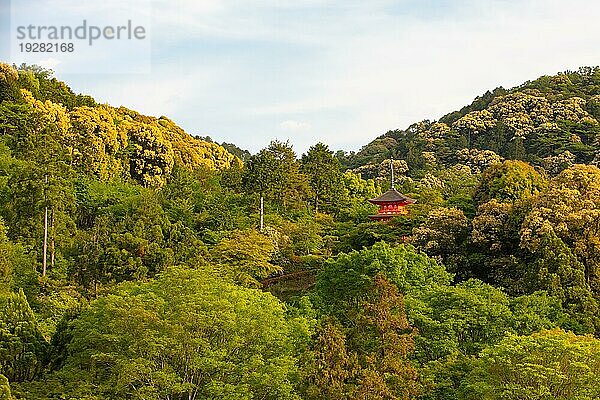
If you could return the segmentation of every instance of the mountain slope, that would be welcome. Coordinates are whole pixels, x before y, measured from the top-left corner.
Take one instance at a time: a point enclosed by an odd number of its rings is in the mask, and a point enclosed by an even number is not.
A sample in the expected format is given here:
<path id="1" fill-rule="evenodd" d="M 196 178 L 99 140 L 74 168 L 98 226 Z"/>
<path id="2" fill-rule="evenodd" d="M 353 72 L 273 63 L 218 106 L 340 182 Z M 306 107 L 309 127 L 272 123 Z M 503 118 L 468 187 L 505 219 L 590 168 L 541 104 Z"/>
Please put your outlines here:
<path id="1" fill-rule="evenodd" d="M 64 161 L 84 172 L 102 179 L 118 177 L 126 179 L 132 178 L 146 186 L 162 186 L 175 166 L 191 170 L 202 169 L 223 170 L 240 163 L 239 159 L 219 145 L 194 138 L 166 117 L 157 118 L 143 115 L 123 107 L 118 108 L 98 104 L 89 96 L 75 95 L 68 86 L 52 77 L 48 71 L 27 67 L 17 70 L 5 64 L 0 64 L 0 123 L 3 134 L 9 136 L 8 145 L 17 154 L 24 151 L 23 140 L 28 141 L 44 132 L 44 142 L 52 142 L 66 154 Z"/>
<path id="2" fill-rule="evenodd" d="M 568 71 L 554 76 L 544 76 L 509 90 L 498 88 L 477 98 L 469 105 L 446 115 L 438 121 L 423 121 L 412 125 L 404 130 L 392 130 L 372 141 L 355 154 L 346 155 L 344 162 L 346 167 L 351 168 L 378 163 L 390 157 L 406 160 L 411 175 L 436 165 L 447 166 L 459 163 L 476 164 L 479 159 L 493 157 L 492 152 L 501 157 L 528 161 L 536 165 L 544 165 L 551 168 L 553 164 L 564 162 L 576 163 L 596 163 L 600 161 L 600 68 L 584 67 L 575 72 Z"/>

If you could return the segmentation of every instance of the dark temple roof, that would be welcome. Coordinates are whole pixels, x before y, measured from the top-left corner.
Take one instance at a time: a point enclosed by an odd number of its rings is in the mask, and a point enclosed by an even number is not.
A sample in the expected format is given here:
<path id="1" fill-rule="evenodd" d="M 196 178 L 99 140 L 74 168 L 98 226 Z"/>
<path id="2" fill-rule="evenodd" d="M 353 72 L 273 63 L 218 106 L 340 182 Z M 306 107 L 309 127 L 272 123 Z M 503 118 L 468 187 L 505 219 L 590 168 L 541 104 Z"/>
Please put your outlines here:
<path id="1" fill-rule="evenodd" d="M 392 188 L 387 191 L 378 197 L 368 201 L 374 204 L 385 203 L 399 203 L 412 204 L 417 201 L 404 195 L 399 192 L 394 188 Z"/>

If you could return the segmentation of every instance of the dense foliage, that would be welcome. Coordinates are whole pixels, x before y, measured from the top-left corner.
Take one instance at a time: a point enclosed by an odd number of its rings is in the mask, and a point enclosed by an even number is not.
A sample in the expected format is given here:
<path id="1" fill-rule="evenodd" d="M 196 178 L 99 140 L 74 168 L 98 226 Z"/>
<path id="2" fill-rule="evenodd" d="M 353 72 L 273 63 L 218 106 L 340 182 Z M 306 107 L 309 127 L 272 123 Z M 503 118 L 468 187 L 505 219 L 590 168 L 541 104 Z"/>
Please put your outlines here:
<path id="1" fill-rule="evenodd" d="M 475 99 L 473 103 L 434 122 L 424 121 L 411 125 L 408 129 L 389 131 L 362 148 L 358 153 L 339 154 L 346 166 L 353 168 L 378 163 L 390 156 L 406 160 L 413 173 L 436 166 L 448 167 L 457 163 L 469 165 L 474 170 L 484 168 L 499 157 L 522 160 L 542 166 L 552 173 L 574 163 L 600 162 L 600 143 L 598 139 L 600 131 L 600 68 L 585 67 L 575 72 L 570 71 L 553 76 L 545 76 L 509 90 L 498 88 Z"/>
<path id="2" fill-rule="evenodd" d="M 299 157 L 288 142 L 274 141 L 254 155 L 229 143 L 218 145 L 208 137 L 191 137 L 167 117 L 148 117 L 131 110 L 98 104 L 89 96 L 77 95 L 48 71 L 36 67 L 0 65 L 0 399 L 240 399 L 330 399 L 343 400 L 598 399 L 600 363 L 600 168 L 600 70 L 594 67 L 542 78 L 510 90 L 497 89 L 435 122 L 426 121 L 388 133 L 354 153 L 334 152 L 319 142 Z M 390 188 L 390 163 L 394 163 L 396 189 L 417 200 L 407 214 L 382 223 L 368 221 L 377 208 L 366 201 Z"/>

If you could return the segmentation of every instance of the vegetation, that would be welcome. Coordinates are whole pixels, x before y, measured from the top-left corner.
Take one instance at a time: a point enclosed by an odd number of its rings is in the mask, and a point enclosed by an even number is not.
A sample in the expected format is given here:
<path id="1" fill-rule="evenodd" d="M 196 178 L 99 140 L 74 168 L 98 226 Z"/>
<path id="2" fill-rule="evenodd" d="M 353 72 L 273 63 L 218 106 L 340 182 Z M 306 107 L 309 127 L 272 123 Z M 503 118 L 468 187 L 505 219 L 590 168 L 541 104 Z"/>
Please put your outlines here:
<path id="1" fill-rule="evenodd" d="M 220 146 L 207 137 L 190 136 L 166 117 L 149 117 L 127 109 L 97 104 L 90 96 L 77 95 L 48 71 L 36 67 L 0 65 L 0 399 L 210 399 L 459 400 L 482 399 L 598 399 L 600 383 L 600 225 L 600 68 L 588 68 L 539 79 L 509 90 L 499 88 L 435 122 L 427 121 L 387 133 L 355 153 L 335 152 L 319 142 L 299 157 L 288 142 L 275 141 L 254 155 L 227 142 Z M 417 200 L 407 213 L 386 223 L 370 222 L 367 217 L 377 209 L 366 201 L 390 188 L 389 162 L 394 163 L 396 189 Z"/>

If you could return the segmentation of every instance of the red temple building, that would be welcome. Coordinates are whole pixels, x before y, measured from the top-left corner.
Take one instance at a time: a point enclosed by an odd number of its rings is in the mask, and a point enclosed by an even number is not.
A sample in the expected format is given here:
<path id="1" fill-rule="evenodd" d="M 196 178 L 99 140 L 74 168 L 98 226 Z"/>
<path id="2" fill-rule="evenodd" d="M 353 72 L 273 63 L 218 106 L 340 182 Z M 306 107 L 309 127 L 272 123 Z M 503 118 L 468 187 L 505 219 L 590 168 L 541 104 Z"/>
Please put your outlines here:
<path id="1" fill-rule="evenodd" d="M 394 175 L 393 160 L 390 160 L 391 178 L 391 188 L 380 196 L 376 198 L 368 200 L 370 203 L 380 206 L 377 215 L 369 215 L 370 220 L 384 221 L 388 221 L 395 216 L 406 215 L 409 211 L 404 207 L 417 201 L 404 195 L 397 191 L 394 186 Z"/>
<path id="2" fill-rule="evenodd" d="M 368 200 L 370 203 L 378 205 L 379 209 L 377 215 L 368 215 L 371 220 L 387 221 L 396 216 L 402 215 L 406 215 L 408 212 L 405 206 L 416 202 L 417 201 L 404 195 L 399 192 L 393 187 L 380 196 L 376 198 Z"/>

